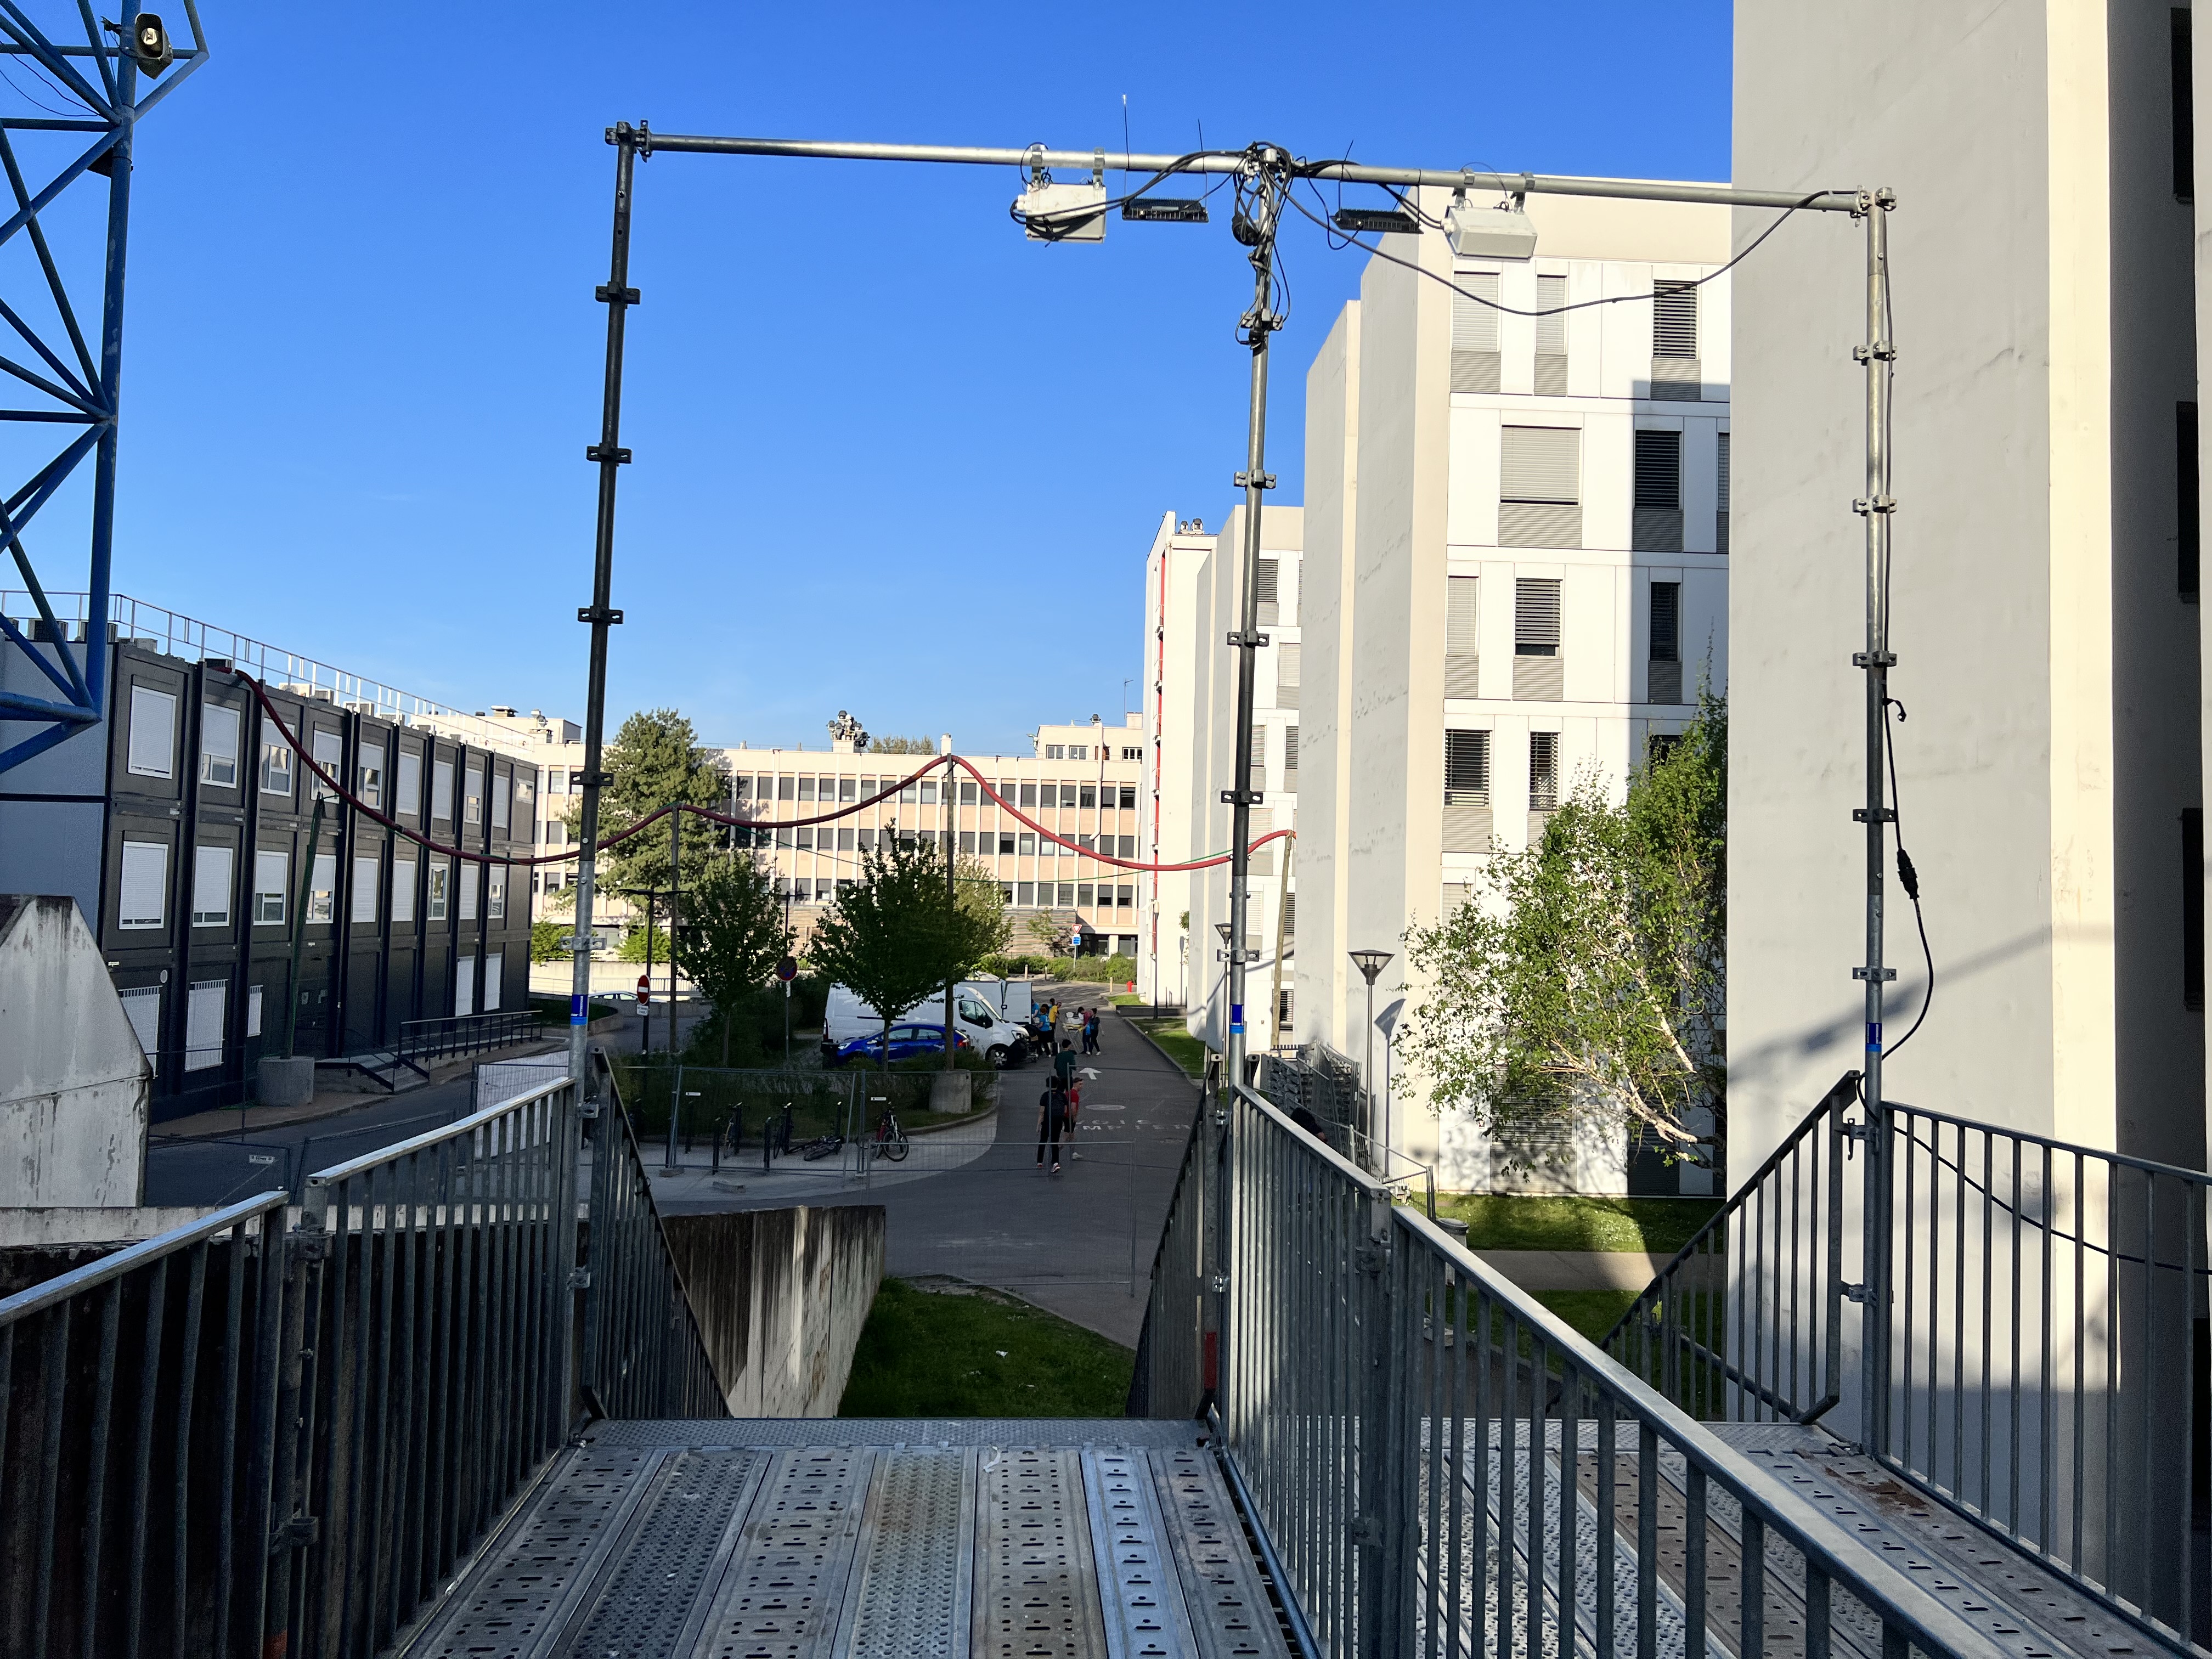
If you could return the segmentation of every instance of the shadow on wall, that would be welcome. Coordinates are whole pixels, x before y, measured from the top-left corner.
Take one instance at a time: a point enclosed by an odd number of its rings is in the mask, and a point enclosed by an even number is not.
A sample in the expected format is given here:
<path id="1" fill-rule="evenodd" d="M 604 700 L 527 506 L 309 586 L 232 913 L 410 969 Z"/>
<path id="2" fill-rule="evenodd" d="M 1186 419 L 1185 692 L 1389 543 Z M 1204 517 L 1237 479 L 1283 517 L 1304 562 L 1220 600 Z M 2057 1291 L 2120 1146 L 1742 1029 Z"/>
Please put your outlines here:
<path id="1" fill-rule="evenodd" d="M 838 1206 L 661 1218 L 665 1237 L 732 1413 L 739 1417 L 834 1418 L 844 1393 L 857 1341 L 883 1278 L 887 1235 L 886 1210 L 879 1206 Z"/>

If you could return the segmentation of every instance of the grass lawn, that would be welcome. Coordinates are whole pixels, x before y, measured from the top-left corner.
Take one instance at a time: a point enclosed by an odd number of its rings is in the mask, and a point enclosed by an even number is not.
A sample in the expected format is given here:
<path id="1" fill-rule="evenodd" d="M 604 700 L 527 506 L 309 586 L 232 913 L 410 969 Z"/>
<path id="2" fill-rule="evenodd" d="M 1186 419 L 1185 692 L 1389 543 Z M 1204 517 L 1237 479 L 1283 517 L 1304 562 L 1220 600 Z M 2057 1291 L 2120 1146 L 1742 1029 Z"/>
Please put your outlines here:
<path id="1" fill-rule="evenodd" d="M 1631 1290 L 1606 1290 L 1533 1291 L 1534 1298 L 1594 1343 L 1601 1341 L 1640 1293 Z"/>
<path id="2" fill-rule="evenodd" d="M 1180 1018 L 1173 1017 L 1166 1018 L 1133 1021 L 1194 1079 L 1204 1077 L 1207 1050 L 1203 1043 L 1188 1033 Z"/>
<path id="3" fill-rule="evenodd" d="M 1134 1368 L 1133 1352 L 1091 1331 L 1002 1293 L 978 1287 L 933 1291 L 890 1278 L 883 1282 L 859 1340 L 839 1414 L 848 1417 L 1121 1417 Z"/>
<path id="4" fill-rule="evenodd" d="M 1468 1222 L 1467 1244 L 1470 1249 L 1586 1251 L 1642 1251 L 1667 1256 L 1680 1249 L 1719 1207 L 1718 1200 L 1530 1196 L 1439 1193 L 1437 1212 Z"/>

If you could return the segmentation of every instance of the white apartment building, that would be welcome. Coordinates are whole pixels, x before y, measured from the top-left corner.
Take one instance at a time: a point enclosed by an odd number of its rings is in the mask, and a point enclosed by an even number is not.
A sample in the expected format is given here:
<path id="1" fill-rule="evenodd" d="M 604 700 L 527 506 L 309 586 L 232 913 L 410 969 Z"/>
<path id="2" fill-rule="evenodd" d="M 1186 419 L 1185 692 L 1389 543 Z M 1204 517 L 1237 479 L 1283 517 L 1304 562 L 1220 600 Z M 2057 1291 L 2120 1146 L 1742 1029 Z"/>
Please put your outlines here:
<path id="1" fill-rule="evenodd" d="M 1358 1063 L 1365 1055 L 1365 988 L 1346 952 L 1369 947 L 1395 953 L 1376 986 L 1376 1006 L 1420 1001 L 1402 935 L 1457 906 L 1492 850 L 1522 849 L 1586 769 L 1618 796 L 1653 738 L 1687 723 L 1701 673 L 1725 690 L 1728 657 L 1729 301 L 1726 279 L 1710 280 L 1729 255 L 1725 209 L 1548 198 L 1528 203 L 1540 240 L 1529 261 L 1456 261 L 1443 234 L 1391 238 L 1390 251 L 1420 270 L 1372 260 L 1307 376 L 1307 498 L 1296 613 L 1297 698 L 1296 1041 L 1320 1041 Z M 1436 1118 L 1419 1100 L 1418 1079 L 1402 1079 L 1383 1115 L 1400 1152 L 1437 1165 L 1441 1185 L 1483 1189 L 1494 1181 L 1490 1144 L 1462 1120 Z M 1581 1139 L 1567 1182 L 1587 1191 L 1624 1191 L 1630 1179 L 1626 1147 Z"/>
<path id="2" fill-rule="evenodd" d="M 1216 539 L 1198 519 L 1183 520 L 1164 514 L 1146 558 L 1143 724 L 1150 745 L 1140 795 L 1145 817 L 1140 839 L 1149 863 L 1176 863 L 1194 856 L 1195 826 L 1203 819 L 1205 700 L 1212 693 L 1201 618 L 1212 613 L 1211 582 Z M 1190 941 L 1193 872 L 1170 872 L 1140 876 L 1139 993 L 1153 1005 L 1194 1009 L 1204 1000 L 1207 981 L 1200 971 L 1211 955 Z"/>
<path id="3" fill-rule="evenodd" d="M 2190 109 L 2209 106 L 2207 51 L 2186 8 L 2026 3 L 1965 11 L 1880 0 L 1854 12 L 1851 53 L 1807 52 L 1801 18 L 1759 6 L 1735 14 L 1735 144 L 1738 179 L 1763 187 L 1887 186 L 1897 193 L 1888 225 L 1896 341 L 1892 691 L 1911 712 L 1894 734 L 1904 836 L 1918 872 L 1937 979 L 1927 1023 L 1886 1069 L 1886 1093 L 1917 1105 L 2191 1169 L 2205 1169 L 2203 738 L 2206 732 L 2198 402 L 2212 297 L 2212 209 L 2194 186 L 2212 173 L 2212 148 Z M 1850 812 L 1864 800 L 1863 546 L 1862 374 L 1850 354 L 1866 338 L 1863 227 L 1829 215 L 1784 230 L 1737 268 L 1736 391 L 1748 417 L 1739 518 L 1763 558 L 1747 564 L 1730 595 L 1739 636 L 1732 733 L 1729 978 L 1732 1162 L 1748 1170 L 1863 1054 L 1863 837 Z M 1891 883 L 1887 959 L 1899 969 L 1887 1029 L 1893 1044 L 1916 1017 L 1927 988 L 1909 904 Z M 1772 216 L 1741 211 L 1734 234 L 1741 247 Z"/>

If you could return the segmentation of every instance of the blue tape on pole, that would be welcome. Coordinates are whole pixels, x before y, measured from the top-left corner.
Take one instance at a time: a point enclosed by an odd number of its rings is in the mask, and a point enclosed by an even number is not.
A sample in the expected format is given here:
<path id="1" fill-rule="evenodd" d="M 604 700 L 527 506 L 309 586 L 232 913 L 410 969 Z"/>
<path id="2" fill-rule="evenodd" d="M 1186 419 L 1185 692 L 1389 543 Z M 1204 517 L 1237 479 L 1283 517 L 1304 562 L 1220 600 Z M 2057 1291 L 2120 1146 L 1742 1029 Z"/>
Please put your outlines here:
<path id="1" fill-rule="evenodd" d="M 1243 1004 L 1231 1004 L 1230 1013 L 1230 1030 L 1232 1035 L 1242 1035 L 1244 1031 L 1244 1012 Z"/>
<path id="2" fill-rule="evenodd" d="M 1870 1054 L 1879 1054 L 1881 1050 L 1881 1026 L 1880 1023 L 1869 1023 L 1866 1029 L 1866 1051 Z"/>
<path id="3" fill-rule="evenodd" d="M 587 1022 L 586 995 L 572 994 L 571 1002 L 570 1022 L 572 1025 L 585 1025 Z"/>

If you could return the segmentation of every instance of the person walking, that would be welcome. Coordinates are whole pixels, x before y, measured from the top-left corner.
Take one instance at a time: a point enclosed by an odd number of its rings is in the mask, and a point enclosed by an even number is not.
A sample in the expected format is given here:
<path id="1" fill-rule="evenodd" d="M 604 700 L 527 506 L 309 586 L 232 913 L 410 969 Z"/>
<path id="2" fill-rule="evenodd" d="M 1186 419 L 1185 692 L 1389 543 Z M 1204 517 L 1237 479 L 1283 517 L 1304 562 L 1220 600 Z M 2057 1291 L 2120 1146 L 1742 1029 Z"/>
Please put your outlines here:
<path id="1" fill-rule="evenodd" d="M 1061 1038 L 1045 1094 L 1036 1162 L 1040 1169 L 1044 1167 L 1049 1148 L 1051 1173 L 1060 1173 L 1060 1145 L 1066 1118 L 1067 1097 L 1076 1073 L 1077 1060 L 1072 1042 Z"/>
<path id="2" fill-rule="evenodd" d="M 1085 1053 L 1094 1055 L 1101 1053 L 1099 1040 L 1102 1022 L 1100 1011 L 1094 1007 L 1086 1011 L 1084 1029 Z"/>

